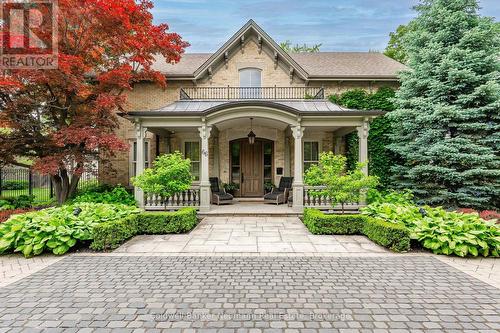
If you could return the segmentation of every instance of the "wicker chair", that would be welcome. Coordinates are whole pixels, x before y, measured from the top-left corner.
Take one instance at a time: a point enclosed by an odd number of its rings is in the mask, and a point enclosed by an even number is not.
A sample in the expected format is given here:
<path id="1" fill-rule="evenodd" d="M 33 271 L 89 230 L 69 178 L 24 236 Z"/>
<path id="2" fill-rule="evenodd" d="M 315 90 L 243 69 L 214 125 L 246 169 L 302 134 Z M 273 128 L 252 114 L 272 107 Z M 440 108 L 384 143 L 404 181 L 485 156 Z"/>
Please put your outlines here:
<path id="1" fill-rule="evenodd" d="M 220 182 L 218 177 L 210 177 L 209 179 L 211 187 L 211 202 L 214 204 L 218 205 L 225 204 L 229 204 L 233 203 L 233 196 L 225 191 L 220 185 Z"/>
<path id="2" fill-rule="evenodd" d="M 293 177 L 281 177 L 278 188 L 273 188 L 273 190 L 269 193 L 267 193 L 264 197 L 264 201 L 269 203 L 282 204 L 287 202 L 290 191 L 292 188 Z"/>

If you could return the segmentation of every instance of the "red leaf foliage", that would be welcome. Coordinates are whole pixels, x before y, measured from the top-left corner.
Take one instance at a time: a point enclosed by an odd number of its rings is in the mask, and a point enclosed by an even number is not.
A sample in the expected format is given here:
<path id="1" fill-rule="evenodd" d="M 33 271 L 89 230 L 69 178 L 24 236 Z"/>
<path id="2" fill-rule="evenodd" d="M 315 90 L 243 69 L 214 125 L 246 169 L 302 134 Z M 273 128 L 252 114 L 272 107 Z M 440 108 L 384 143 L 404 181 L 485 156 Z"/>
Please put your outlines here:
<path id="1" fill-rule="evenodd" d="M 16 214 L 20 214 L 28 212 L 33 211 L 36 209 L 34 208 L 22 208 L 24 209 L 20 209 L 6 210 L 0 211 L 0 223 L 2 223 L 6 221 L 11 217 L 9 216 Z"/>
<path id="2" fill-rule="evenodd" d="M 116 136 L 115 130 L 118 126 L 117 111 L 124 111 L 127 103 L 125 91 L 130 90 L 135 82 L 149 80 L 165 87 L 165 76 L 151 69 L 156 56 L 162 55 L 166 62 L 177 62 L 188 45 L 178 34 L 169 32 L 167 24 L 154 25 L 151 11 L 153 5 L 151 0 L 59 0 L 58 31 L 58 68 L 49 70 L 13 70 L 0 77 L 0 125 L 10 128 L 8 132 L 0 132 L 0 161 L 11 162 L 18 156 L 26 156 L 35 159 L 35 168 L 39 171 L 53 175 L 69 172 L 81 173 L 94 160 L 106 161 L 118 151 L 128 150 L 128 146 Z"/>
<path id="3" fill-rule="evenodd" d="M 461 208 L 457 210 L 462 213 L 468 213 L 466 214 L 472 213 L 479 214 L 480 217 L 485 220 L 491 220 L 496 219 L 499 224 L 500 222 L 500 212 L 498 212 L 494 210 L 488 210 L 478 211 L 474 209 L 470 208 Z"/>

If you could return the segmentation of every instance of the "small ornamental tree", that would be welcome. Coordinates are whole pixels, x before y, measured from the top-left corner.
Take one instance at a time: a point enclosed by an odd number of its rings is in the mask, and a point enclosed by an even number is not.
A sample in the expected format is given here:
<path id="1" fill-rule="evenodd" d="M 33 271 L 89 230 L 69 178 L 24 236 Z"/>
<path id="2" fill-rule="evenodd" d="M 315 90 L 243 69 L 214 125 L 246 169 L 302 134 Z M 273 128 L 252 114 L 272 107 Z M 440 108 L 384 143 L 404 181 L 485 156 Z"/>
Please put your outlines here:
<path id="1" fill-rule="evenodd" d="M 145 169 L 142 174 L 132 179 L 133 185 L 140 188 L 145 192 L 160 195 L 164 198 L 165 208 L 166 209 L 167 198 L 172 196 L 177 193 L 187 190 L 191 187 L 193 177 L 191 173 L 191 160 L 183 158 L 181 153 L 177 151 L 171 154 L 159 155 L 153 163 L 153 167 Z"/>
<path id="2" fill-rule="evenodd" d="M 374 176 L 365 176 L 362 170 L 364 164 L 358 162 L 354 170 L 347 170 L 346 165 L 346 157 L 341 155 L 336 155 L 331 152 L 322 152 L 318 165 L 313 165 L 305 172 L 305 184 L 312 186 L 325 186 L 324 190 L 313 192 L 313 195 L 320 196 L 327 196 L 331 198 L 332 207 L 340 203 L 342 207 L 342 213 L 344 213 L 344 207 L 346 203 L 359 202 L 362 194 L 371 188 L 377 186 L 378 182 L 378 177 Z"/>
<path id="3" fill-rule="evenodd" d="M 91 169 L 97 160 L 102 165 L 117 151 L 129 150 L 129 146 L 116 137 L 115 130 L 119 125 L 116 111 L 126 111 L 126 91 L 131 90 L 134 83 L 146 80 L 165 87 L 166 77 L 152 68 L 155 57 L 160 56 L 168 63 L 177 62 L 187 45 L 176 33 L 170 33 L 166 24 L 154 25 L 151 10 L 154 4 L 149 0 L 127 0 L 113 1 L 91 0 L 58 0 L 58 65 L 57 69 L 16 70 L 4 71 L 0 78 L 0 127 L 9 128 L 0 132 L 0 163 L 11 163 L 21 156 L 34 160 L 34 169 L 51 176 L 58 202 L 63 203 L 75 192 L 82 172 Z M 8 27 L 0 24 L 0 33 L 7 33 Z"/>
<path id="4" fill-rule="evenodd" d="M 401 86 L 396 95 L 396 110 L 387 115 L 394 122 L 393 144 L 389 147 L 400 157 L 393 169 L 395 187 L 412 189 L 417 202 L 432 205 L 442 205 L 449 208 L 466 207 L 483 209 L 498 206 L 500 195 L 500 57 L 500 33 L 492 18 L 483 17 L 478 14 L 479 3 L 475 0 L 422 0 L 416 8 L 419 16 L 411 22 L 412 29 L 403 36 L 404 48 L 408 55 L 408 65 L 412 69 L 401 73 Z"/>

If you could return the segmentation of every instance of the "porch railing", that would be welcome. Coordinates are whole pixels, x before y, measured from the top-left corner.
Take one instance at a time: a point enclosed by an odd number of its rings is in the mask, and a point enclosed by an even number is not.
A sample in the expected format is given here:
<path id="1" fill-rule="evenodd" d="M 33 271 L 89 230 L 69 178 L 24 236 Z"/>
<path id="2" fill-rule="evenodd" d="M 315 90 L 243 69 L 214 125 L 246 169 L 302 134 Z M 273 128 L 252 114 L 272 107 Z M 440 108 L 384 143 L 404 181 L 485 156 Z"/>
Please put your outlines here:
<path id="1" fill-rule="evenodd" d="M 316 100 L 325 98 L 324 92 L 324 88 L 320 87 L 236 87 L 188 87 L 180 89 L 180 100 L 266 100 L 301 100 L 314 99 Z"/>
<path id="2" fill-rule="evenodd" d="M 343 206 L 339 204 L 332 207 L 332 199 L 327 195 L 321 192 L 327 187 L 323 186 L 304 186 L 304 207 L 309 208 L 314 208 L 322 210 L 327 210 L 332 212 L 339 213 L 343 211 L 345 213 L 357 213 L 363 205 L 359 203 L 347 203 Z"/>
<path id="3" fill-rule="evenodd" d="M 159 195 L 149 193 L 144 195 L 145 201 L 145 210 L 172 210 L 179 209 L 185 207 L 191 207 L 198 208 L 200 205 L 200 186 L 192 186 L 190 189 L 176 194 L 170 197 L 163 197 Z"/>

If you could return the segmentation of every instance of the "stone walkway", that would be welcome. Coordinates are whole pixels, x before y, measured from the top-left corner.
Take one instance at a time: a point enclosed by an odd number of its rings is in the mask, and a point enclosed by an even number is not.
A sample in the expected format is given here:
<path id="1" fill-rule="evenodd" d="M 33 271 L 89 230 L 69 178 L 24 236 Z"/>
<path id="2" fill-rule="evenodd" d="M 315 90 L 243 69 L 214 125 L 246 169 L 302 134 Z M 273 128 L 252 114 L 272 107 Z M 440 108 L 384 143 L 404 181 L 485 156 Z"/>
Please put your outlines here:
<path id="1" fill-rule="evenodd" d="M 434 258 L 421 256 L 363 257 L 307 257 L 287 258 L 265 257 L 206 257 L 86 256 L 72 255 L 6 288 L 0 288 L 0 332 L 16 332 L 23 329 L 35 332 L 45 329 L 49 332 L 72 331 L 93 332 L 142 332 L 146 331 L 183 332 L 360 332 L 364 331 L 385 332 L 498 332 L 500 328 L 500 290 L 474 279 Z"/>
<path id="2" fill-rule="evenodd" d="M 297 217 L 206 217 L 191 233 L 181 235 L 137 236 L 119 248 L 114 252 L 127 253 L 242 253 L 247 254 L 251 253 L 270 254 L 278 253 L 299 254 L 326 254 L 330 253 L 347 254 L 366 254 L 391 253 L 387 249 L 377 245 L 364 236 L 346 236 L 312 235 Z"/>

